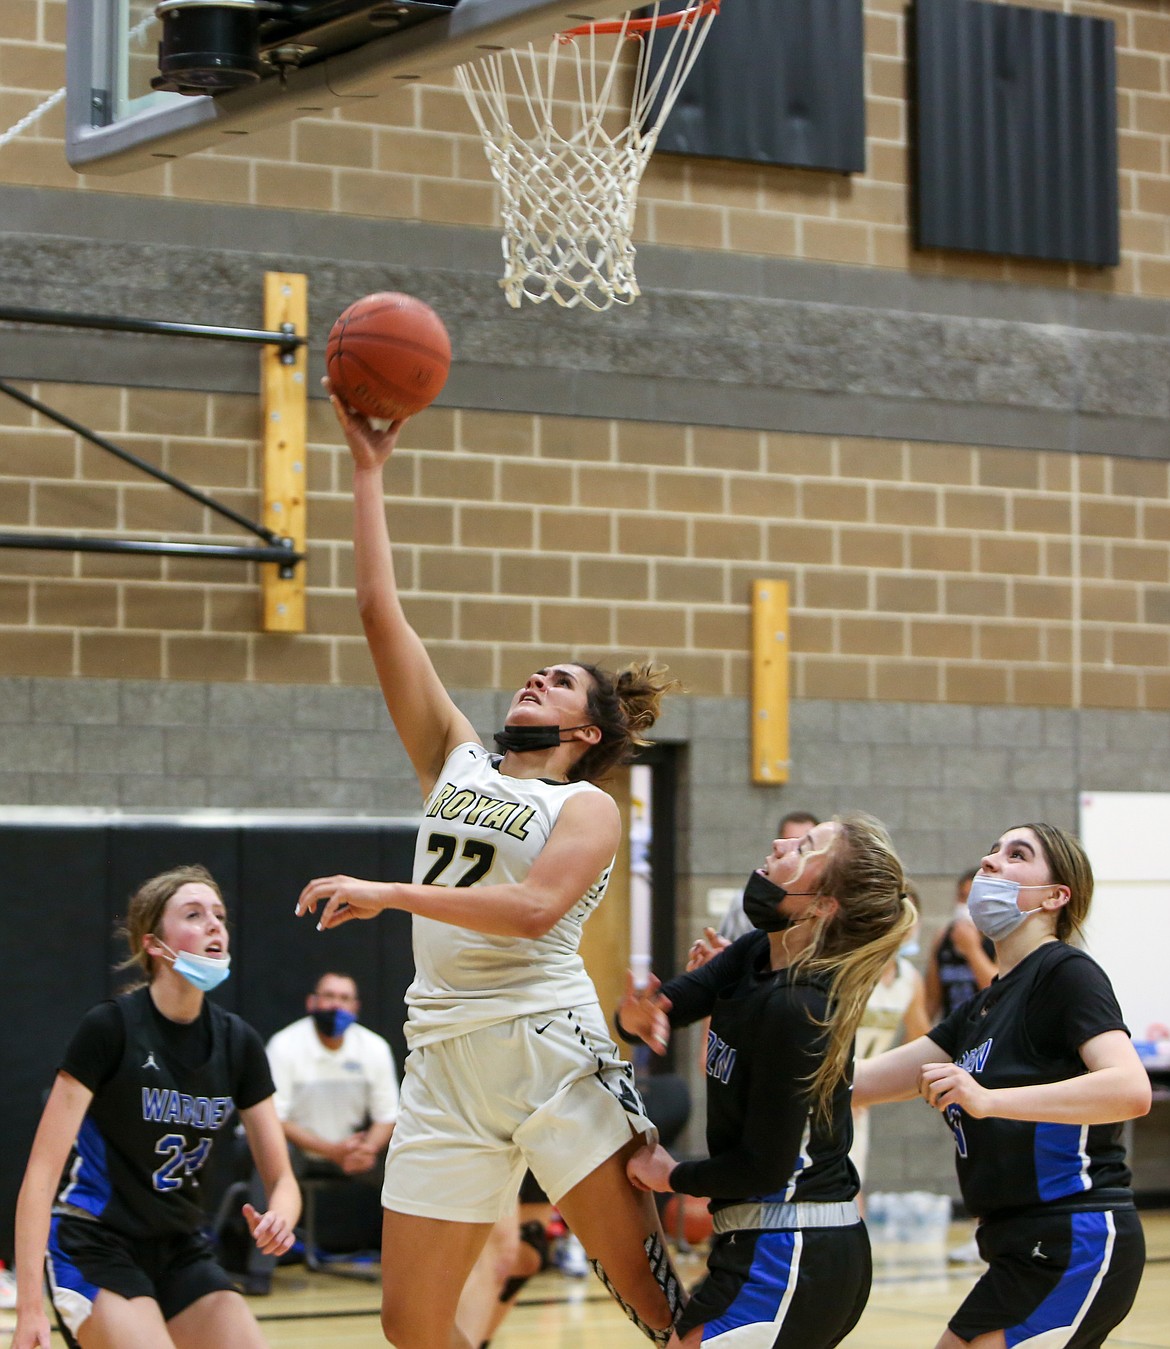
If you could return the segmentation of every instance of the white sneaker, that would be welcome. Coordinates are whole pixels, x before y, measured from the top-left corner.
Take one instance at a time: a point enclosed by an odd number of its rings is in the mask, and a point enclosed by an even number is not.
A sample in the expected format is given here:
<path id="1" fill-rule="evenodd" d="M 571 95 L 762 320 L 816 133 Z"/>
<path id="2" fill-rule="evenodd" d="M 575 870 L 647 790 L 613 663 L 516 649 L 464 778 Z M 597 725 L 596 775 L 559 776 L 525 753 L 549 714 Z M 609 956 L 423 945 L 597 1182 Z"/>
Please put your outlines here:
<path id="1" fill-rule="evenodd" d="M 979 1251 L 977 1240 L 973 1238 L 964 1244 L 949 1251 L 947 1255 L 948 1262 L 954 1264 L 981 1264 L 985 1262 Z"/>
<path id="2" fill-rule="evenodd" d="M 583 1278 L 589 1273 L 590 1267 L 586 1253 L 580 1241 L 571 1233 L 567 1233 L 558 1244 L 555 1262 L 563 1274 L 576 1278 Z"/>
<path id="3" fill-rule="evenodd" d="M 14 1274 L 0 1265 L 0 1309 L 14 1309 L 17 1304 L 17 1286 Z"/>

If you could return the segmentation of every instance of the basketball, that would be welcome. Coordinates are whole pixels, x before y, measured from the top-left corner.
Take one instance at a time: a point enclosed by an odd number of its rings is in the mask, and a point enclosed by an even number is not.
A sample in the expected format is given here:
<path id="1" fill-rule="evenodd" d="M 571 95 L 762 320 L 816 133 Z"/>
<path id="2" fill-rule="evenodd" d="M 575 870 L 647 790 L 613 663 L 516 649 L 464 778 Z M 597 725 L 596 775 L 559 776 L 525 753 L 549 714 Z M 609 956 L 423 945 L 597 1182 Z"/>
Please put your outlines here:
<path id="1" fill-rule="evenodd" d="M 673 1194 L 666 1202 L 662 1211 L 663 1228 L 668 1236 L 681 1237 L 691 1246 L 700 1246 L 713 1235 L 713 1224 L 706 1200 L 696 1196 Z M 680 1202 L 682 1206 L 680 1228 Z"/>
<path id="2" fill-rule="evenodd" d="M 428 406 L 443 389 L 451 365 L 451 338 L 438 314 L 422 300 L 397 292 L 379 292 L 355 301 L 341 314 L 332 327 L 326 347 L 327 374 L 335 394 L 352 409 L 368 417 L 390 420 L 408 418 Z"/>

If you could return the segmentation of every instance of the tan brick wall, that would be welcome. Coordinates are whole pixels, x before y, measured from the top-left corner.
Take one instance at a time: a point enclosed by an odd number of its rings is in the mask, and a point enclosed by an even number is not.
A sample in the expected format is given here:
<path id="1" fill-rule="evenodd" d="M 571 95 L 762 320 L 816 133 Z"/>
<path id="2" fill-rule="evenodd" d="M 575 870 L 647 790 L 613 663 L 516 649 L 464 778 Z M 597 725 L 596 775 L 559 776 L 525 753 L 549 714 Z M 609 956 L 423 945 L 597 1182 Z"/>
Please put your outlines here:
<path id="1" fill-rule="evenodd" d="M 640 195 L 637 235 L 643 241 L 680 246 L 1162 297 L 1170 296 L 1170 0 L 1093 3 L 1082 0 L 1029 0 L 1034 6 L 1111 19 L 1117 26 L 1123 262 L 1107 271 L 984 257 L 912 252 L 908 224 L 905 0 L 866 0 L 867 173 L 849 178 L 789 169 L 662 156 L 652 161 Z M 64 114 L 60 104 L 0 151 L 0 182 L 337 212 L 493 227 L 498 219 L 498 197 L 462 96 L 448 83 L 411 87 L 393 101 L 358 100 L 355 109 L 230 139 L 231 145 L 125 176 L 77 175 L 67 166 L 62 149 Z M 64 83 L 64 0 L 6 0 L 0 13 L 0 134 Z M 136 0 L 135 16 L 147 9 Z"/>
<path id="2" fill-rule="evenodd" d="M 791 585 L 793 686 L 795 696 L 1134 708 L 1170 708 L 1170 465 L 1130 459 L 432 409 L 410 424 L 386 475 L 405 606 L 448 681 L 462 687 L 507 686 L 560 652 L 612 661 L 649 651 L 670 663 L 696 694 L 742 695 L 748 690 L 750 581 L 782 577 Z M 314 402 L 310 420 L 308 631 L 297 638 L 262 634 L 256 571 L 245 564 L 0 550 L 0 673 L 357 684 L 373 678 L 354 608 L 348 460 L 327 406 Z M 238 532 L 7 399 L 0 403 L 0 526 L 241 540 Z M 256 518 L 258 401 L 247 397 L 41 385 L 29 391 Z"/>

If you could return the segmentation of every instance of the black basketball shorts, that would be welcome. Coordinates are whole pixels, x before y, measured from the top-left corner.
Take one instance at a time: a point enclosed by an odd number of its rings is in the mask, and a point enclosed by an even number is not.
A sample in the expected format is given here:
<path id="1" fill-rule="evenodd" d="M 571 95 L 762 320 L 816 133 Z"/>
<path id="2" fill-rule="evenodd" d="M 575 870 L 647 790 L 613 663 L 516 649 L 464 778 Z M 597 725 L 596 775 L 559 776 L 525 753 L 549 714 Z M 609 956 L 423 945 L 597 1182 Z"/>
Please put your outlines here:
<path id="1" fill-rule="evenodd" d="M 954 1334 L 966 1341 L 992 1331 L 1003 1331 L 1008 1349 L 1041 1343 L 1046 1349 L 1096 1349 L 1131 1310 L 1145 1263 L 1144 1234 L 1136 1211 L 1131 1208 L 1092 1212 L 1061 1211 L 995 1219 L 982 1223 L 976 1231 L 980 1252 L 990 1265 L 948 1324 Z"/>
<path id="2" fill-rule="evenodd" d="M 851 1226 L 778 1230 L 736 1231 L 717 1236 L 709 1254 L 707 1275 L 694 1291 L 675 1329 L 680 1338 L 702 1323 L 704 1348 L 725 1343 L 738 1349 L 832 1349 L 855 1327 L 868 1297 L 872 1276 L 870 1244 L 863 1222 Z"/>
<path id="3" fill-rule="evenodd" d="M 65 1215 L 52 1218 L 46 1263 L 53 1303 L 62 1320 L 75 1335 L 91 1313 L 99 1291 L 105 1289 L 127 1299 L 148 1296 L 157 1302 L 165 1320 L 169 1320 L 206 1294 L 219 1291 L 234 1291 L 234 1283 L 218 1264 L 208 1242 L 199 1232 L 134 1240 L 121 1235 L 100 1223 Z"/>

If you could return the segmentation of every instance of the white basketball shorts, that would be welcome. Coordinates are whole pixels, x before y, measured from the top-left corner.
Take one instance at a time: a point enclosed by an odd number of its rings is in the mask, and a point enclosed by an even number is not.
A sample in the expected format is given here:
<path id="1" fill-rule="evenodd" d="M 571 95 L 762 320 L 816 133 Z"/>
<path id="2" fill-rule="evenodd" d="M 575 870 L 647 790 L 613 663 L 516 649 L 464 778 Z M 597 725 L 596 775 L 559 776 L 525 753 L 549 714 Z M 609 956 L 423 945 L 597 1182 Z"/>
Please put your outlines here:
<path id="1" fill-rule="evenodd" d="M 394 1211 L 452 1221 L 493 1223 L 513 1208 L 526 1166 L 554 1203 L 636 1135 L 653 1142 L 657 1135 L 634 1086 L 632 1067 L 620 1058 L 597 1003 L 583 1007 L 521 1017 L 415 1049 L 406 1061 L 397 1122 L 389 1147 L 381 1204 Z"/>

